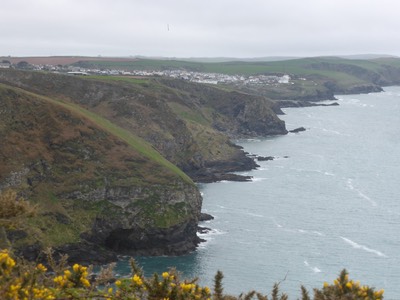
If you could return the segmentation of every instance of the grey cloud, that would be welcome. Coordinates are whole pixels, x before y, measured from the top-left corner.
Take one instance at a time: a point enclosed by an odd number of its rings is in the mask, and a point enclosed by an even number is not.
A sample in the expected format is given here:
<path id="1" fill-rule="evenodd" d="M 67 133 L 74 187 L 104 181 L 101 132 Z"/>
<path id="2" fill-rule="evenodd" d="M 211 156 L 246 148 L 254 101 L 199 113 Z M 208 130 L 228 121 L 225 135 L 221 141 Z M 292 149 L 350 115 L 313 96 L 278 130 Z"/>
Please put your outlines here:
<path id="1" fill-rule="evenodd" d="M 400 44 L 396 31 L 400 26 L 400 19 L 396 15 L 399 4 L 394 0 L 305 0 L 301 1 L 293 0 L 252 0 L 248 1 L 226 0 L 205 0 L 201 1 L 181 0 L 138 0 L 134 1 L 122 0 L 107 1 L 103 0 L 3 0 L 0 15 L 0 55 L 96 55 L 121 56 L 125 55 L 198 56 L 231 56 L 242 57 L 286 55 L 300 55 L 305 56 L 362 53 L 386 53 L 396 55 L 400 54 Z"/>

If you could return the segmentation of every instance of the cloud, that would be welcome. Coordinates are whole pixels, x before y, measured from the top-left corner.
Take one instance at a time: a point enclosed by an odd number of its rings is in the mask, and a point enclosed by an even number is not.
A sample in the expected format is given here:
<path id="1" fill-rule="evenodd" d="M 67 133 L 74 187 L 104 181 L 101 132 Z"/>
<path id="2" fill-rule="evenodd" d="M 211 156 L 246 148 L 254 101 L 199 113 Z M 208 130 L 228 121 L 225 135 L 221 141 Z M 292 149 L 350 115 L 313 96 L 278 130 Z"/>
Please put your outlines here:
<path id="1" fill-rule="evenodd" d="M 289 0 L 250 0 L 245 2 L 236 0 L 200 1 L 174 0 L 112 0 L 3 0 L 0 13 L 1 55 L 111 55 L 121 56 L 125 55 L 196 56 L 234 56 L 241 57 L 287 55 L 300 55 L 304 56 L 361 53 L 385 53 L 397 55 L 400 44 L 397 37 L 396 29 L 400 27 L 400 19 L 396 15 L 397 2 L 393 0 L 354 0 L 350 1 L 338 0 L 305 0 L 301 1 Z"/>

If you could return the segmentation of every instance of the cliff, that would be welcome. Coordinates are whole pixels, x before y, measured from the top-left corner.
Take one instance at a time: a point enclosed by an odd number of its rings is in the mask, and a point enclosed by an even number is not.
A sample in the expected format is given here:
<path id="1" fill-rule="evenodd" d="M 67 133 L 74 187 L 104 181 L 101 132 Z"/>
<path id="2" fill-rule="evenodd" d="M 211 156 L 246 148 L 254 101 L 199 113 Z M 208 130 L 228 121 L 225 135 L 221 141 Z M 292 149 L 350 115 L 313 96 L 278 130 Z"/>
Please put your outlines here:
<path id="1" fill-rule="evenodd" d="M 198 181 L 208 182 L 225 179 L 247 180 L 230 172 L 253 169 L 257 164 L 229 140 L 233 137 L 261 136 L 287 133 L 283 122 L 278 119 L 274 111 L 279 111 L 276 105 L 263 97 L 174 80 L 159 78 L 142 79 L 113 77 L 93 77 L 85 78 L 45 73 L 10 70 L 1 70 L 0 75 L 0 133 L 2 140 L 0 147 L 0 191 L 11 188 L 38 206 L 38 215 L 23 222 L 21 229 L 7 229 L 7 238 L 23 256 L 35 259 L 43 247 L 52 246 L 60 253 L 68 253 L 73 261 L 104 261 L 112 259 L 118 254 L 175 255 L 193 251 L 199 242 L 196 232 L 201 208 L 201 196 L 193 181 L 183 171 Z"/>
<path id="2" fill-rule="evenodd" d="M 82 78 L 34 72 L 26 72 L 11 70 L 0 72 L 0 81 L 34 92 L 75 103 L 125 129 L 136 134 L 151 144 L 167 159 L 189 174 L 196 180 L 201 179 L 195 174 L 209 172 L 209 166 L 217 164 L 229 166 L 226 171 L 237 171 L 253 169 L 256 165 L 243 151 L 231 143 L 229 138 L 262 136 L 287 133 L 284 123 L 276 115 L 277 107 L 264 97 L 231 91 L 227 91 L 204 85 L 190 83 L 180 80 L 157 78 L 139 79 L 135 78 L 99 77 Z"/>
<path id="3" fill-rule="evenodd" d="M 25 220 L 18 230 L 8 228 L 7 235 L 16 250 L 33 259 L 43 247 L 52 246 L 58 251 L 72 253 L 72 260 L 102 261 L 114 258 L 116 253 L 141 254 L 181 254 L 194 250 L 199 241 L 196 234 L 201 207 L 201 197 L 195 185 L 187 176 L 156 152 L 145 142 L 115 126 L 111 126 L 101 118 L 95 117 L 82 108 L 4 85 L 0 85 L 0 134 L 2 142 L 0 146 L 0 190 L 11 188 L 38 206 L 36 216 Z"/>

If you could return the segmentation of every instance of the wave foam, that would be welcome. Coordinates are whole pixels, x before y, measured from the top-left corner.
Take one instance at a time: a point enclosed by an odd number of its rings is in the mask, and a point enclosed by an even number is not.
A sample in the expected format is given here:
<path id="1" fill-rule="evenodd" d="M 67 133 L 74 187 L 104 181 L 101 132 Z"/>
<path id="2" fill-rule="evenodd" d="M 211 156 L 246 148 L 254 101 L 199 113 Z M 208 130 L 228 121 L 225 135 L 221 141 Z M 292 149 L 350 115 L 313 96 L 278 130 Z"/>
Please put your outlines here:
<path id="1" fill-rule="evenodd" d="M 258 178 L 253 177 L 251 181 L 249 182 L 258 182 L 263 181 L 268 179 L 266 178 L 258 177 Z"/>
<path id="2" fill-rule="evenodd" d="M 263 218 L 265 216 L 258 214 L 252 213 L 248 212 L 250 213 L 247 213 L 247 215 L 255 217 Z"/>
<path id="3" fill-rule="evenodd" d="M 311 267 L 309 263 L 307 263 L 309 262 L 305 260 L 304 262 L 305 266 L 312 270 L 314 273 L 321 273 L 322 271 L 317 267 Z"/>
<path id="4" fill-rule="evenodd" d="M 354 187 L 352 183 L 352 179 L 348 179 L 347 182 L 347 187 L 351 190 L 355 190 L 353 191 L 357 192 L 358 196 L 366 200 L 373 206 L 377 206 L 377 203 L 358 189 Z"/>
<path id="5" fill-rule="evenodd" d="M 385 254 L 379 251 L 368 247 L 357 243 L 345 237 L 340 236 L 341 239 L 350 245 L 354 248 L 356 249 L 360 249 L 370 253 L 376 254 L 378 256 L 383 257 L 387 257 Z"/>

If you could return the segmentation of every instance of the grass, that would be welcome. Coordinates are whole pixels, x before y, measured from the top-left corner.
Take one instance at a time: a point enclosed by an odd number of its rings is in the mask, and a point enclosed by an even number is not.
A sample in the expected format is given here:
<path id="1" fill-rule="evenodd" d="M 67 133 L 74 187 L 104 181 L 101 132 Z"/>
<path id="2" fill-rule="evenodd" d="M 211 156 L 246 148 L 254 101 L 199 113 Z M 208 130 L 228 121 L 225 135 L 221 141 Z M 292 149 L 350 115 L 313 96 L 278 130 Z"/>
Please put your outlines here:
<path id="1" fill-rule="evenodd" d="M 78 105 L 73 103 L 55 99 L 45 96 L 40 95 L 18 88 L 0 84 L 0 87 L 6 87 L 15 91 L 30 95 L 42 100 L 65 108 L 89 120 L 94 123 L 102 129 L 124 141 L 130 146 L 145 157 L 163 166 L 179 176 L 186 182 L 193 185 L 193 181 L 181 170 L 176 166 L 163 157 L 163 156 L 149 144 L 139 137 L 134 135 L 126 130 L 114 124 L 108 120 L 94 113 L 89 111 Z"/>
<path id="2" fill-rule="evenodd" d="M 327 77 L 344 82 L 350 78 L 354 83 L 358 77 L 348 75 L 343 71 L 338 72 L 331 70 L 327 70 L 316 69 L 312 64 L 319 64 L 323 63 L 333 65 L 344 65 L 362 68 L 368 71 L 374 72 L 378 72 L 382 70 L 384 65 L 388 65 L 400 67 L 400 59 L 394 58 L 387 58 L 367 60 L 346 59 L 335 57 L 315 57 L 313 58 L 308 58 L 292 59 L 284 61 L 254 62 L 243 62 L 237 61 L 229 62 L 207 63 L 193 62 L 173 60 L 162 60 L 142 59 L 134 61 L 126 62 L 98 61 L 94 62 L 84 62 L 90 65 L 106 67 L 112 69 L 141 70 L 156 70 L 183 69 L 192 71 L 227 74 L 232 75 L 236 74 L 241 75 L 245 75 L 286 73 L 301 76 L 318 75 Z"/>
<path id="3" fill-rule="evenodd" d="M 146 84 L 148 83 L 150 79 L 144 78 L 138 78 L 127 76 L 120 76 L 102 75 L 91 75 L 84 78 L 87 79 L 92 79 L 100 81 L 109 82 L 124 82 L 132 84 Z"/>

